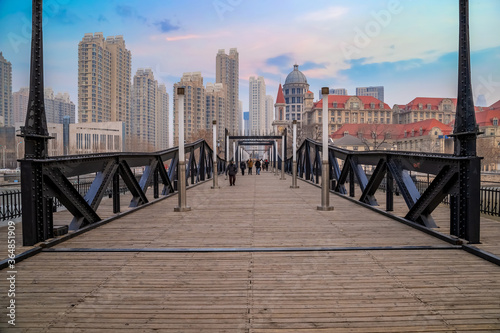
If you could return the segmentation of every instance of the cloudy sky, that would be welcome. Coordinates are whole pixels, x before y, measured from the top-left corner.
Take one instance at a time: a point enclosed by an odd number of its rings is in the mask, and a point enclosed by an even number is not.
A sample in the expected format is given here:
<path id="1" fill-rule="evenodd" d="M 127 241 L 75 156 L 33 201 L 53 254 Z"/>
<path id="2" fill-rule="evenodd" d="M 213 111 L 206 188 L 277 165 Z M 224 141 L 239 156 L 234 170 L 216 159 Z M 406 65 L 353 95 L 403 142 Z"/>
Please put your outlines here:
<path id="1" fill-rule="evenodd" d="M 385 102 L 390 105 L 407 103 L 416 97 L 457 97 L 458 0 L 317 0 L 313 1 L 279 0 L 189 0 L 181 1 L 159 0 L 45 0 L 44 31 L 45 85 L 55 90 L 69 92 L 73 101 L 77 104 L 77 82 L 78 44 L 85 33 L 103 32 L 105 36 L 123 35 L 128 49 L 132 52 L 132 74 L 139 68 L 152 68 L 158 81 L 166 84 L 171 95 L 173 83 L 178 82 L 183 72 L 201 71 L 206 83 L 215 81 L 215 59 L 218 49 L 238 48 L 240 60 L 240 98 L 243 102 L 244 109 L 248 111 L 248 77 L 261 75 L 265 77 L 268 95 L 276 96 L 278 84 L 283 82 L 295 63 L 299 64 L 316 96 L 320 87 L 345 88 L 353 95 L 357 86 L 385 85 Z M 489 106 L 500 99 L 500 41 L 499 0 L 472 0 L 470 6 L 470 19 L 473 85 L 475 96 L 483 93 Z M 13 66 L 13 91 L 28 85 L 31 24 L 31 0 L 0 0 L 0 50 Z"/>

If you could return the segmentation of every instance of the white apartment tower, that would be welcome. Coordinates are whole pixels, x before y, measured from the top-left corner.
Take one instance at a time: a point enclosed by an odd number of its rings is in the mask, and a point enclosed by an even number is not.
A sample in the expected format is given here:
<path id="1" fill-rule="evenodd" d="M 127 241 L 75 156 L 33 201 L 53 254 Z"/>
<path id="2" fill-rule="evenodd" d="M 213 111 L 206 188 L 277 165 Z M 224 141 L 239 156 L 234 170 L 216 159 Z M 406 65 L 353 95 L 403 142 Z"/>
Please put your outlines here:
<path id="1" fill-rule="evenodd" d="M 212 127 L 212 121 L 215 120 L 217 121 L 217 138 L 224 138 L 224 129 L 226 105 L 226 99 L 224 85 L 221 83 L 207 83 L 205 95 L 206 95 L 206 129 L 211 131 Z"/>
<path id="2" fill-rule="evenodd" d="M 167 148 L 167 138 L 166 140 L 168 121 L 168 99 L 165 86 L 159 87 L 151 69 L 138 69 L 133 79 L 132 98 L 131 136 L 134 142 L 138 143 L 147 150 L 155 151 Z"/>
<path id="3" fill-rule="evenodd" d="M 228 55 L 226 54 L 224 49 L 219 49 L 216 58 L 216 83 L 221 83 L 224 85 L 226 94 L 226 112 L 223 126 L 233 133 L 238 133 L 239 123 L 239 55 L 236 48 L 231 48 Z"/>
<path id="4" fill-rule="evenodd" d="M 266 95 L 265 119 L 265 126 L 264 126 L 266 133 L 270 133 L 272 130 L 272 124 L 274 120 L 274 100 L 272 96 L 270 95 Z"/>
<path id="5" fill-rule="evenodd" d="M 68 92 L 54 94 L 53 88 L 44 88 L 44 99 L 45 111 L 47 123 L 63 124 L 63 119 L 66 115 L 70 117 L 70 123 L 75 123 L 76 106 L 70 99 Z M 29 87 L 24 87 L 12 94 L 13 118 L 15 123 L 25 123 L 29 97 Z"/>
<path id="6" fill-rule="evenodd" d="M 178 101 L 177 90 L 178 87 L 185 87 L 184 104 L 184 114 L 185 138 L 188 143 L 195 139 L 198 132 L 206 129 L 206 106 L 205 89 L 203 85 L 203 77 L 201 76 L 201 72 L 188 72 L 183 74 L 180 82 L 174 84 L 174 93 L 173 108 L 174 126 L 173 130 L 174 134 L 174 146 L 178 146 L 178 109 L 177 105 Z"/>
<path id="7" fill-rule="evenodd" d="M 123 36 L 112 36 L 105 39 L 102 32 L 94 33 L 86 33 L 79 45 L 78 88 L 79 122 L 94 122 L 123 121 L 126 136 L 130 135 L 131 97 L 131 52 L 126 49 Z"/>
<path id="8" fill-rule="evenodd" d="M 266 88 L 265 84 L 264 77 L 260 76 L 256 78 L 252 76 L 249 79 L 249 109 L 250 133 L 254 135 L 265 132 L 266 118 L 265 116 L 266 112 Z"/>
<path id="9" fill-rule="evenodd" d="M 12 113 L 12 67 L 11 63 L 4 58 L 2 52 L 0 52 L 0 126 L 13 126 L 14 124 Z"/>

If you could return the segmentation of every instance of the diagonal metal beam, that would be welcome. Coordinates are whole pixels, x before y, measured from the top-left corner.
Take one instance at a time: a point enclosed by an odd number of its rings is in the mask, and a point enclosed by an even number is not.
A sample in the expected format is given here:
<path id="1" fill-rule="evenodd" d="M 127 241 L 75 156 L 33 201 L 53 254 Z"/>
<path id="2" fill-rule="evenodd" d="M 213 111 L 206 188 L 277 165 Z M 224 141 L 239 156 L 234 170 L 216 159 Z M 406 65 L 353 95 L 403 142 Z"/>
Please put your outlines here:
<path id="1" fill-rule="evenodd" d="M 157 166 L 159 173 L 159 175 L 164 185 L 164 187 L 162 191 L 162 195 L 165 195 L 169 193 L 174 193 L 174 188 L 169 177 L 168 173 L 165 169 L 163 162 L 159 156 L 158 158 L 158 166 Z"/>
<path id="2" fill-rule="evenodd" d="M 428 227 L 433 228 L 437 227 L 430 215 L 435 208 L 442 202 L 444 198 L 456 184 L 458 179 L 458 172 L 457 168 L 448 165 L 444 166 L 426 190 L 407 214 L 405 218 L 422 224 Z"/>
<path id="3" fill-rule="evenodd" d="M 386 173 L 387 168 L 386 163 L 384 159 L 380 159 L 361 196 L 359 201 L 369 204 L 372 206 L 378 206 L 378 203 L 374 196 L 375 193 L 379 187 L 383 180 Z"/>
<path id="4" fill-rule="evenodd" d="M 77 230 L 85 225 L 94 223 L 100 221 L 101 219 L 95 211 L 89 204 L 80 194 L 58 168 L 45 169 L 44 176 L 45 183 L 61 203 L 71 212 L 74 217 L 69 226 L 69 230 Z"/>
<path id="5" fill-rule="evenodd" d="M 91 185 L 84 198 L 95 211 L 98 207 L 103 197 L 108 186 L 111 182 L 115 173 L 118 168 L 118 164 L 114 161 L 110 161 L 105 164 L 103 171 L 97 173 Z"/>
<path id="6" fill-rule="evenodd" d="M 396 160 L 392 159 L 387 162 L 387 168 L 396 182 L 401 193 L 409 209 L 411 209 L 418 200 L 420 198 L 420 194 L 412 179 L 407 171 L 402 169 L 401 165 Z"/>
<path id="7" fill-rule="evenodd" d="M 128 164 L 125 160 L 121 160 L 119 166 L 119 173 L 125 184 L 130 191 L 133 197 L 129 207 L 136 207 L 140 205 L 144 204 L 148 202 L 148 200 L 140 185 L 137 181 Z"/>

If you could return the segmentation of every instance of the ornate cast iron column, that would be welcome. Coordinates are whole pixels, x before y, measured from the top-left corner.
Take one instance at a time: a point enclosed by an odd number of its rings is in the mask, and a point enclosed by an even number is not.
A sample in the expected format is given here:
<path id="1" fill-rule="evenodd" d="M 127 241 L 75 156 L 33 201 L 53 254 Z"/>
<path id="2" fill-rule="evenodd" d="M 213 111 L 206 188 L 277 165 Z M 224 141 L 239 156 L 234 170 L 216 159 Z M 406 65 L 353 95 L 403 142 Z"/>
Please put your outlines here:
<path id="1" fill-rule="evenodd" d="M 32 0 L 32 32 L 30 78 L 30 90 L 25 125 L 21 130 L 21 135 L 24 139 L 25 145 L 25 157 L 21 162 L 22 196 L 22 209 L 23 245 L 31 245 L 49 238 L 53 237 L 52 214 L 52 199 L 47 197 L 43 187 L 43 174 L 42 165 L 33 160 L 44 159 L 48 156 L 47 145 L 49 137 L 47 128 L 44 104 L 43 52 L 42 17 L 42 0 Z"/>
<path id="2" fill-rule="evenodd" d="M 459 184 L 458 193 L 452 196 L 451 201 L 450 233 L 458 237 L 463 238 L 472 243 L 480 243 L 480 213 L 479 209 L 480 201 L 480 159 L 476 154 L 476 141 L 478 130 L 476 123 L 471 81 L 470 51 L 469 38 L 469 0 L 460 0 L 460 24 L 458 90 L 456 113 L 453 136 L 454 140 L 454 156 L 466 158 L 459 162 Z"/>

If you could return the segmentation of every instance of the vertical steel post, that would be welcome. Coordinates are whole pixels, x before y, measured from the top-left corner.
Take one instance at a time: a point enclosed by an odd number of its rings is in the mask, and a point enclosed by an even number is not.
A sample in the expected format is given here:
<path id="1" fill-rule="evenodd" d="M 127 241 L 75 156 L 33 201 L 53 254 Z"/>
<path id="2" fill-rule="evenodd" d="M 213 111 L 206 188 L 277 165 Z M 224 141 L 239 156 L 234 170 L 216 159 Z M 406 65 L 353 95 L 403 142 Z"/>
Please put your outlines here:
<path id="1" fill-rule="evenodd" d="M 213 184 L 212 189 L 217 189 L 219 188 L 218 183 L 218 170 L 217 155 L 216 150 L 217 152 L 217 121 L 213 119 Z"/>
<path id="2" fill-rule="evenodd" d="M 300 188 L 297 184 L 297 158 L 296 154 L 297 144 L 297 120 L 293 120 L 293 130 L 292 155 L 292 183 L 291 188 Z"/>
<path id="3" fill-rule="evenodd" d="M 469 157 L 460 161 L 459 174 L 459 193 L 450 201 L 450 232 L 456 236 L 467 240 L 471 243 L 480 243 L 480 159 L 476 154 L 476 140 L 478 132 L 475 116 L 471 79 L 469 32 L 469 0 L 460 0 L 459 4 L 460 8 L 459 47 L 458 90 L 457 103 L 454 130 L 453 135 L 454 139 L 454 155 L 458 157 Z"/>
<path id="4" fill-rule="evenodd" d="M 43 49 L 42 12 L 42 0 L 32 0 L 32 27 L 31 50 L 30 81 L 30 87 L 25 126 L 21 128 L 21 135 L 24 139 L 25 147 L 25 156 L 21 163 L 22 220 L 23 236 L 23 245 L 30 246 L 46 239 L 46 235 L 52 233 L 52 208 L 43 187 L 43 169 L 41 164 L 36 162 L 37 159 L 44 159 L 48 156 L 47 147 L 49 137 L 47 128 L 44 101 Z"/>
<path id="5" fill-rule="evenodd" d="M 286 136 L 286 129 L 284 129 L 282 133 L 282 147 L 281 172 L 281 176 L 280 180 L 286 180 L 284 171 L 285 169 L 285 158 L 286 144 L 285 140 Z"/>
<path id="6" fill-rule="evenodd" d="M 175 212 L 182 212 L 189 211 L 192 209 L 186 205 L 186 168 L 185 161 L 184 138 L 184 99 L 185 87 L 177 87 L 178 103 L 178 110 L 179 128 L 178 132 L 179 140 L 178 138 L 179 143 L 178 152 L 179 150 L 178 173 L 178 207 L 173 208 Z"/>
<path id="7" fill-rule="evenodd" d="M 323 101 L 322 120 L 322 170 L 321 180 L 322 182 L 321 189 L 321 206 L 318 206 L 317 209 L 323 211 L 330 211 L 334 209 L 334 207 L 330 206 L 329 199 L 329 188 L 330 178 L 329 171 L 328 148 L 328 138 L 329 134 L 328 127 L 328 103 L 329 87 L 323 87 L 322 90 Z"/>

